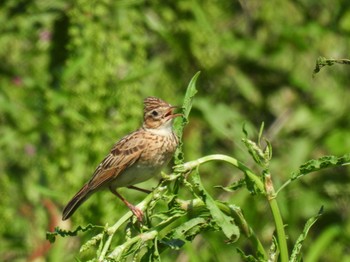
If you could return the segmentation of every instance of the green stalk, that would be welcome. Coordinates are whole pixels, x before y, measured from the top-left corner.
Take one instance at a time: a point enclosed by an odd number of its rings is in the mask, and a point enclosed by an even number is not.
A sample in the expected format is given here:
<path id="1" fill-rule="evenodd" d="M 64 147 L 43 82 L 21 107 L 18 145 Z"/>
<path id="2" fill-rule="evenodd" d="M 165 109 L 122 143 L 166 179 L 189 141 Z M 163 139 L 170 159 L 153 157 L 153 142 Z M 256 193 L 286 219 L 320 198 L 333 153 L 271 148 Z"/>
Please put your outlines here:
<path id="1" fill-rule="evenodd" d="M 289 255 L 288 254 L 288 250 L 286 238 L 283 221 L 280 212 L 276 199 L 271 199 L 269 202 L 272 213 L 275 221 L 277 236 L 280 251 L 281 259 L 282 262 L 287 262 L 288 260 Z"/>
<path id="2" fill-rule="evenodd" d="M 271 176 L 267 170 L 264 171 L 265 175 L 265 190 L 268 201 L 274 218 L 276 229 L 277 234 L 277 238 L 279 246 L 281 259 L 281 262 L 288 262 L 289 257 L 287 243 L 286 235 L 285 233 L 283 221 L 278 205 L 276 198 L 276 193 L 275 193 L 272 181 Z"/>
<path id="3" fill-rule="evenodd" d="M 211 161 L 224 161 L 229 163 L 236 167 L 245 173 L 246 173 L 249 178 L 255 183 L 259 190 L 264 191 L 264 186 L 262 182 L 258 176 L 246 166 L 241 162 L 234 158 L 226 155 L 218 154 L 212 154 L 214 155 L 209 155 L 198 159 L 193 161 L 187 162 L 183 164 L 178 165 L 174 167 L 176 173 L 177 172 L 182 173 L 187 172 L 191 170 L 204 163 Z"/>
<path id="4" fill-rule="evenodd" d="M 255 184 L 261 192 L 265 192 L 273 215 L 276 227 L 277 236 L 281 257 L 281 262 L 287 262 L 289 257 L 287 244 L 283 221 L 278 205 L 270 174 L 268 172 L 265 176 L 265 185 L 257 175 L 242 163 L 236 159 L 225 155 L 218 154 L 214 154 L 200 158 L 199 159 L 175 166 L 175 172 L 187 172 L 191 170 L 204 163 L 215 160 L 224 161 L 229 163 L 243 171 Z"/>

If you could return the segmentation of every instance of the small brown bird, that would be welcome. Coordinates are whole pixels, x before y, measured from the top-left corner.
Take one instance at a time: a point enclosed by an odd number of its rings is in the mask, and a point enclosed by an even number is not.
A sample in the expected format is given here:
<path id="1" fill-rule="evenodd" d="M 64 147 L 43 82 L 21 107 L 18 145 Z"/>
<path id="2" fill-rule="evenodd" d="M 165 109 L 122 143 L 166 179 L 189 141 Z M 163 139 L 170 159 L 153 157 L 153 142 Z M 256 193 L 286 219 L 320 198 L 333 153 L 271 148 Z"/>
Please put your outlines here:
<path id="1" fill-rule="evenodd" d="M 110 152 L 96 169 L 92 177 L 69 202 L 63 211 L 62 219 L 66 221 L 76 210 L 83 203 L 94 193 L 100 189 L 107 188 L 124 202 L 137 218 L 142 222 L 143 212 L 139 209 L 131 204 L 116 191 L 116 188 L 125 187 L 145 192 L 149 191 L 133 186 L 149 179 L 160 172 L 163 167 L 167 165 L 174 153 L 178 144 L 178 139 L 174 133 L 172 127 L 173 118 L 183 115 L 173 113 L 175 107 L 158 98 L 153 97 L 149 97 L 144 100 L 144 115 L 142 127 L 134 132 L 124 137 L 114 145 Z"/>

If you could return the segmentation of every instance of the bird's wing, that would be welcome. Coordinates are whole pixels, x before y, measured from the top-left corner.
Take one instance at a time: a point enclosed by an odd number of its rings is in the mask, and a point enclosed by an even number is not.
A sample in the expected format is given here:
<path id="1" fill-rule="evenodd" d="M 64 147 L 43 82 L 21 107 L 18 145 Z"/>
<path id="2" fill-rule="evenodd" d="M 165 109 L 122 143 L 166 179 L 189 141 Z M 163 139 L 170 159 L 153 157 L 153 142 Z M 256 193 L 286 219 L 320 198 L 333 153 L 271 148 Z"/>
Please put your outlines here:
<path id="1" fill-rule="evenodd" d="M 132 165 L 138 160 L 146 146 L 144 139 L 142 139 L 143 136 L 141 131 L 137 131 L 126 136 L 114 145 L 110 152 L 100 164 L 96 169 L 90 181 L 88 182 L 89 190 L 94 190 L 109 184 L 109 182 L 113 180 L 121 173 L 127 168 Z"/>

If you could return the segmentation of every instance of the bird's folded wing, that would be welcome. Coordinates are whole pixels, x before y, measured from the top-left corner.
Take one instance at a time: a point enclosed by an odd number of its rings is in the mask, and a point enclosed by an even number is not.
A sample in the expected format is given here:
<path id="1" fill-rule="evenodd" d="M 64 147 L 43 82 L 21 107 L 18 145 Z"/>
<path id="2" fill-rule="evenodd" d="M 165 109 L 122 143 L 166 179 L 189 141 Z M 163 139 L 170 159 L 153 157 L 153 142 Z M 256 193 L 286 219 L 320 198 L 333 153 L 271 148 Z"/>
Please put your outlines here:
<path id="1" fill-rule="evenodd" d="M 142 140 L 138 140 L 139 143 L 132 142 L 134 139 L 129 140 L 132 135 L 126 137 L 119 142 L 115 144 L 111 151 L 96 169 L 91 179 L 88 183 L 90 190 L 94 190 L 109 184 L 109 182 L 113 180 L 122 172 L 127 168 L 135 163 L 139 158 L 144 150 L 145 146 Z"/>

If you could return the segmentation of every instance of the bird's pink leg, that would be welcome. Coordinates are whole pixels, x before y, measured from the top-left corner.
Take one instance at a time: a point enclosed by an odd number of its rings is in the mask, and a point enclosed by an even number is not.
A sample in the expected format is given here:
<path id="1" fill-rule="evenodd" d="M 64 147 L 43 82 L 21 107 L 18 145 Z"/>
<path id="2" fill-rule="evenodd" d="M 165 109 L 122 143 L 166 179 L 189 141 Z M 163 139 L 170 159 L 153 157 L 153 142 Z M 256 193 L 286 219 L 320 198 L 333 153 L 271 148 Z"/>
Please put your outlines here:
<path id="1" fill-rule="evenodd" d="M 130 203 L 115 190 L 114 188 L 110 187 L 109 186 L 110 191 L 115 195 L 122 200 L 124 204 L 128 207 L 137 218 L 139 222 L 142 222 L 143 220 L 143 211 Z"/>

